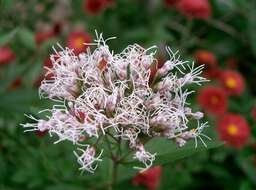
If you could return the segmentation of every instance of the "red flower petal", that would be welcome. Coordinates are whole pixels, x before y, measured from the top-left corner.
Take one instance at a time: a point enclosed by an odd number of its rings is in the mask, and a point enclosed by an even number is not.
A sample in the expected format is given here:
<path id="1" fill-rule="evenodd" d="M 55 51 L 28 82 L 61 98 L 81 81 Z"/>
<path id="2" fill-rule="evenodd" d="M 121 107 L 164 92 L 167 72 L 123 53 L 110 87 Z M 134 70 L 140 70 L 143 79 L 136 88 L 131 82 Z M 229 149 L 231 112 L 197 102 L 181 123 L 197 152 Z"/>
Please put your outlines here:
<path id="1" fill-rule="evenodd" d="M 177 4 L 177 8 L 180 12 L 186 16 L 187 16 L 191 18 L 206 19 L 210 17 L 211 15 L 211 7 L 208 0 L 180 0 Z"/>
<path id="2" fill-rule="evenodd" d="M 13 51 L 8 47 L 0 47 L 0 65 L 3 65 L 8 64 L 15 59 L 16 56 L 15 55 Z"/>
<path id="3" fill-rule="evenodd" d="M 47 130 L 45 131 L 37 131 L 35 132 L 36 136 L 41 138 L 45 136 L 46 135 L 48 131 Z"/>
<path id="4" fill-rule="evenodd" d="M 234 147 L 239 148 L 243 147 L 246 143 L 250 135 L 250 129 L 246 120 L 241 116 L 237 114 L 234 114 L 230 113 L 226 115 L 218 121 L 218 125 L 217 130 L 221 139 L 227 143 L 229 145 Z"/>
<path id="5" fill-rule="evenodd" d="M 245 87 L 244 80 L 242 76 L 239 72 L 230 70 L 227 70 L 222 72 L 220 78 L 220 82 L 224 88 L 226 90 L 227 94 L 232 95 L 241 95 L 243 92 Z"/>
<path id="6" fill-rule="evenodd" d="M 199 50 L 194 53 L 194 57 L 197 63 L 200 64 L 205 64 L 205 65 L 207 68 L 217 66 L 217 60 L 215 56 L 212 52 L 205 50 Z"/>
<path id="7" fill-rule="evenodd" d="M 227 108 L 227 98 L 225 92 L 220 88 L 212 86 L 208 86 L 203 88 L 202 88 L 199 93 L 199 95 L 197 98 L 197 100 L 199 104 L 204 110 L 210 114 L 219 115 L 223 114 L 226 112 Z"/>
<path id="8" fill-rule="evenodd" d="M 101 13 L 104 9 L 106 5 L 106 0 L 85 0 L 84 3 L 84 10 L 88 13 L 93 15 Z"/>
<path id="9" fill-rule="evenodd" d="M 149 169 L 142 173 L 140 173 L 136 176 L 134 177 L 132 181 L 133 185 L 142 185 L 146 186 L 149 190 L 154 190 L 159 186 L 160 182 L 161 175 L 162 171 L 162 167 L 160 166 L 156 166 Z"/>
<path id="10" fill-rule="evenodd" d="M 86 47 L 85 43 L 90 43 L 91 41 L 91 36 L 88 34 L 84 32 L 78 31 L 77 32 L 73 32 L 69 34 L 67 41 L 67 46 L 71 49 L 73 49 L 75 54 L 78 54 L 86 50 L 87 46 Z"/>

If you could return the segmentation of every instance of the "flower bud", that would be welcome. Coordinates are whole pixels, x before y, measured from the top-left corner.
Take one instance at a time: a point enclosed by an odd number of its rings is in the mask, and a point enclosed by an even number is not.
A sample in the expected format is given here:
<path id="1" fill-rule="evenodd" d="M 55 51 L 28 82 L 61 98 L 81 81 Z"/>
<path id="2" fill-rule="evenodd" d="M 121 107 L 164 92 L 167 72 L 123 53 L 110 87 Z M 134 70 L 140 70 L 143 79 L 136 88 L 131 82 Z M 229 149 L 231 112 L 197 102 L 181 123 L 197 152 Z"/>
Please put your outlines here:
<path id="1" fill-rule="evenodd" d="M 158 73 L 162 76 L 166 75 L 168 72 L 174 68 L 172 63 L 169 59 L 168 61 L 166 61 L 162 67 L 158 70 Z"/>
<path id="2" fill-rule="evenodd" d="M 182 138 L 176 138 L 176 142 L 180 148 L 181 147 L 184 146 L 186 144 L 186 140 L 185 140 Z"/>
<path id="3" fill-rule="evenodd" d="M 43 120 L 40 119 L 38 122 L 38 130 L 42 132 L 48 130 L 50 127 L 47 121 Z"/>

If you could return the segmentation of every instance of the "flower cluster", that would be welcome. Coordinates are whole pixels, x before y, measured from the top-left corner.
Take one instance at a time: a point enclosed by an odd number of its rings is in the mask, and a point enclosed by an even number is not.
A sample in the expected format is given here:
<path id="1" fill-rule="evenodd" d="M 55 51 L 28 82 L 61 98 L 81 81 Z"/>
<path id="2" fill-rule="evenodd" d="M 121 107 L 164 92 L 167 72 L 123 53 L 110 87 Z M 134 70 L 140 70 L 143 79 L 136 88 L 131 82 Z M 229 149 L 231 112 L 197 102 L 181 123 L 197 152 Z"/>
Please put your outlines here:
<path id="1" fill-rule="evenodd" d="M 60 51 L 55 50 L 54 54 L 50 57 L 52 65 L 47 71 L 46 75 L 52 76 L 43 80 L 39 89 L 40 97 L 50 99 L 56 102 L 52 109 L 44 110 L 50 114 L 44 119 L 38 119 L 32 116 L 27 116 L 37 122 L 33 123 L 22 124 L 26 129 L 26 131 L 48 131 L 50 135 L 55 135 L 59 138 L 55 143 L 67 140 L 76 145 L 81 153 L 75 152 L 78 162 L 81 166 L 80 170 L 86 170 L 93 173 L 97 166 L 96 162 L 101 161 L 100 157 L 104 150 L 97 150 L 97 144 L 103 141 L 97 140 L 108 135 L 121 141 L 125 141 L 134 154 L 133 158 L 143 163 L 144 167 L 136 167 L 140 169 L 147 169 L 151 167 L 157 153 L 150 153 L 144 148 L 145 138 L 150 139 L 156 137 L 164 137 L 168 139 L 173 140 L 181 147 L 190 139 L 194 139 L 197 146 L 197 139 L 201 140 L 204 145 L 202 137 L 210 138 L 201 133 L 206 126 L 207 128 L 207 123 L 200 124 L 200 120 L 204 117 L 201 112 L 193 112 L 186 99 L 194 91 L 188 91 L 186 85 L 193 84 L 199 85 L 207 80 L 199 75 L 202 73 L 203 66 L 195 67 L 193 64 L 179 60 L 179 56 L 168 47 L 166 49 L 170 57 L 156 72 L 152 81 L 149 80 L 152 65 L 157 64 L 157 60 L 154 56 L 157 49 L 155 46 L 145 49 L 137 44 L 130 45 L 119 54 L 115 54 L 111 51 L 106 43 L 111 38 L 104 40 L 101 33 L 97 38 L 90 46 L 96 46 L 93 51 L 89 48 L 83 53 L 76 55 L 73 49 L 65 48 L 60 47 Z M 198 124 L 197 128 L 192 128 L 188 126 L 190 120 L 196 120 Z M 89 141 L 94 139 L 93 146 Z"/>
<path id="2" fill-rule="evenodd" d="M 199 92 L 199 94 L 197 98 L 197 100 L 199 104 L 207 113 L 219 116 L 220 115 L 224 115 L 222 114 L 226 113 L 228 105 L 227 97 L 224 91 L 224 90 L 219 87 L 213 86 L 209 86 L 202 88 Z"/>
<path id="3" fill-rule="evenodd" d="M 229 107 L 229 101 L 230 97 L 237 97 L 242 96 L 245 90 L 245 80 L 242 74 L 236 69 L 239 63 L 235 58 L 230 58 L 227 60 L 225 65 L 227 68 L 223 69 L 221 68 L 216 56 L 212 52 L 205 50 L 199 50 L 194 53 L 194 57 L 198 65 L 205 64 L 206 68 L 203 73 L 206 78 L 212 79 L 213 82 L 217 82 L 218 85 L 209 85 L 202 88 L 199 92 L 197 99 L 198 103 L 207 114 L 211 115 L 216 117 L 217 129 L 218 134 L 221 140 L 225 141 L 227 145 L 232 146 L 236 148 L 240 148 L 246 145 L 250 137 L 251 133 L 250 127 L 247 121 L 243 116 L 233 112 Z M 252 117 L 254 117 L 253 112 L 252 108 Z"/>
<path id="4" fill-rule="evenodd" d="M 237 114 L 232 113 L 228 113 L 230 114 L 227 114 L 218 121 L 218 126 L 217 131 L 220 133 L 220 137 L 224 142 L 225 140 L 227 144 L 233 146 L 237 148 L 241 148 L 247 142 L 250 135 L 250 128 L 246 120 L 241 116 Z"/>

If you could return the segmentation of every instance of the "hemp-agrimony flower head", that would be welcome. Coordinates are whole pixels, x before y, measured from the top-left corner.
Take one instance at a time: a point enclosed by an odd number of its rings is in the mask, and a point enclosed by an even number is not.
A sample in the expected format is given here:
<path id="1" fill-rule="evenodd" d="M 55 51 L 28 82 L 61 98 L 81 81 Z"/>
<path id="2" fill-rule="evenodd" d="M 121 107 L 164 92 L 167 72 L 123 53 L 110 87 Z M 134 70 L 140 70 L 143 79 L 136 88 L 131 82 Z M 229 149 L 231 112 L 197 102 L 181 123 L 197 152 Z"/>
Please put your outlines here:
<path id="1" fill-rule="evenodd" d="M 124 141 L 134 154 L 133 158 L 141 162 L 144 167 L 135 167 L 141 169 L 150 168 L 158 152 L 150 153 L 144 148 L 145 138 L 150 139 L 157 137 L 162 137 L 175 141 L 180 148 L 190 139 L 194 139 L 197 147 L 197 138 L 205 145 L 201 137 L 207 137 L 202 132 L 207 125 L 199 122 L 203 117 L 202 112 L 193 112 L 186 100 L 192 91 L 187 90 L 187 85 L 194 84 L 199 85 L 207 80 L 200 76 L 203 66 L 195 67 L 193 63 L 181 61 L 177 53 L 173 53 L 168 46 L 166 49 L 170 59 L 152 76 L 151 67 L 158 64 L 155 55 L 157 48 L 153 46 L 147 50 L 137 44 L 130 45 L 120 53 L 116 54 L 110 50 L 106 42 L 110 39 L 104 40 L 101 33 L 97 38 L 91 46 L 95 46 L 92 51 L 89 47 L 87 51 L 76 56 L 71 49 L 66 48 L 59 51 L 55 51 L 51 58 L 53 65 L 46 74 L 53 77 L 43 80 L 39 90 L 40 97 L 53 100 L 56 104 L 50 109 L 44 110 L 48 116 L 43 119 L 38 119 L 32 116 L 27 116 L 36 122 L 23 124 L 27 131 L 48 131 L 50 135 L 58 136 L 56 143 L 66 140 L 76 145 L 78 151 L 73 151 L 82 169 L 92 173 L 97 167 L 97 162 L 102 161 L 101 156 L 104 150 L 99 147 L 109 147 L 111 152 L 111 145 L 108 138 L 114 139 L 118 146 Z M 198 127 L 191 129 L 188 125 L 190 120 L 198 121 Z M 99 146 L 103 144 L 108 144 L 108 146 Z"/>

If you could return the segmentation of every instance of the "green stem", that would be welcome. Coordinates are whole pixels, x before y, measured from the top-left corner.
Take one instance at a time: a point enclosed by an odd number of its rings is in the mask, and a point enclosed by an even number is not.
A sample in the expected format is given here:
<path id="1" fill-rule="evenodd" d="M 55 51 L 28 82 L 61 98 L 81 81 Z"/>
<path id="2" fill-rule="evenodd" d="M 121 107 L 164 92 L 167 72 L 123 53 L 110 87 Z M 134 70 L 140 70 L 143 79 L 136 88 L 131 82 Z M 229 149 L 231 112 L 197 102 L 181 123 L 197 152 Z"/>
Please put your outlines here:
<path id="1" fill-rule="evenodd" d="M 182 31 L 180 41 L 180 49 L 182 49 L 185 54 L 187 52 L 187 48 L 188 46 L 187 41 L 189 40 L 193 24 L 193 20 L 189 19 L 187 19 L 186 24 L 186 26 L 184 30 Z"/>
<path id="2" fill-rule="evenodd" d="M 217 29 L 218 30 L 222 31 L 231 36 L 234 38 L 238 39 L 243 42 L 245 43 L 245 39 L 243 37 L 243 35 L 242 35 L 231 26 L 221 21 L 219 21 L 214 19 L 211 19 L 207 20 L 207 23 L 211 26 Z"/>
<path id="3" fill-rule="evenodd" d="M 113 149 L 111 147 L 110 140 L 109 142 L 108 136 L 109 136 L 113 137 L 108 133 L 107 132 L 106 139 L 107 145 L 110 152 L 112 163 L 112 175 L 110 183 L 108 189 L 111 190 L 113 189 L 113 187 L 115 184 L 117 180 L 118 174 L 118 166 L 120 162 L 119 163 L 120 159 L 121 149 L 120 145 L 121 139 L 117 139 L 113 138 L 117 141 L 118 148 L 116 152 L 114 153 Z"/>
<path id="4" fill-rule="evenodd" d="M 113 165 L 112 178 L 111 185 L 113 189 L 113 185 L 115 185 L 117 180 L 118 168 L 119 163 L 118 160 L 113 160 Z"/>

